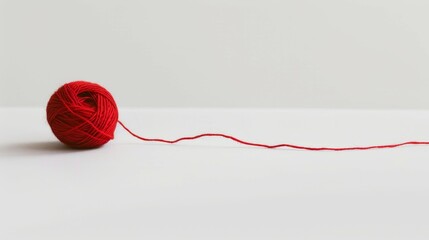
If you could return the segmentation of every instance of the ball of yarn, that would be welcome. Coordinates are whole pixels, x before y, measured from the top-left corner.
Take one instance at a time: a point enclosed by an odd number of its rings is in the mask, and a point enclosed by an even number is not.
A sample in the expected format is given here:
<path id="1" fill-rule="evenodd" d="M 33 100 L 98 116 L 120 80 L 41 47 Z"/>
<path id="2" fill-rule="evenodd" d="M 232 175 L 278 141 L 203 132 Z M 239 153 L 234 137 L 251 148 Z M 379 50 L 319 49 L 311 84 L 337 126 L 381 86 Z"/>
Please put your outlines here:
<path id="1" fill-rule="evenodd" d="M 118 112 L 116 104 L 113 97 L 106 89 L 99 85 L 94 83 L 83 81 L 75 81 L 63 85 L 51 96 L 48 102 L 46 110 L 47 114 L 47 120 L 55 136 L 63 143 L 74 148 L 95 148 L 103 145 L 114 138 L 114 133 L 118 120 Z"/>

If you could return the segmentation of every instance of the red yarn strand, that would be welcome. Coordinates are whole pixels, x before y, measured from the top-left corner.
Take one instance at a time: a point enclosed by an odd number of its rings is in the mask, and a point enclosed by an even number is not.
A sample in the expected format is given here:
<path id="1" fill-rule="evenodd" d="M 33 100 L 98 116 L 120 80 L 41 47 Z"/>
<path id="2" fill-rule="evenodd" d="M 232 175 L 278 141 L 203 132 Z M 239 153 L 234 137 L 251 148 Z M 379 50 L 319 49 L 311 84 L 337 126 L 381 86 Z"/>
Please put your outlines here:
<path id="1" fill-rule="evenodd" d="M 205 133 L 193 136 L 182 137 L 174 140 L 168 140 L 156 138 L 147 138 L 140 136 L 133 132 L 128 128 L 120 121 L 117 122 L 130 134 L 134 137 L 143 141 L 152 142 L 160 142 L 170 144 L 174 144 L 183 141 L 193 140 L 206 137 L 220 137 L 232 140 L 243 145 L 247 145 L 257 147 L 273 149 L 278 148 L 287 148 L 303 150 L 316 151 L 341 151 L 364 150 L 377 149 L 396 148 L 401 146 L 410 145 L 429 145 L 429 142 L 423 141 L 410 141 L 401 143 L 384 145 L 361 146 L 351 147 L 311 147 L 303 146 L 288 144 L 278 144 L 272 145 L 257 143 L 250 142 L 239 139 L 233 136 L 220 133 Z"/>

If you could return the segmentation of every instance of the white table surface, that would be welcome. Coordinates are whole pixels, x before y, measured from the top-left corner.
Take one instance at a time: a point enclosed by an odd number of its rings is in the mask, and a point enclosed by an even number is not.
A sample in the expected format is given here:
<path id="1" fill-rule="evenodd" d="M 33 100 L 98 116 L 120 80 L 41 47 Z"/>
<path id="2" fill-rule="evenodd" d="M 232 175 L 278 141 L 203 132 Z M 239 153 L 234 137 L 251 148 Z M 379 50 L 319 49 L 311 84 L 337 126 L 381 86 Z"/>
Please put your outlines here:
<path id="1" fill-rule="evenodd" d="M 56 140 L 46 123 L 44 109 L 2 108 L 0 114 L 0 239 L 231 239 L 429 239 L 429 146 L 408 146 L 395 149 L 341 152 L 315 152 L 284 149 L 273 150 L 242 146 L 223 138 L 209 138 L 172 145 L 142 142 L 133 138 L 118 126 L 115 139 L 100 149 L 82 151 L 67 149 Z M 128 109 L 120 111 L 120 118 L 128 127 L 146 137 L 175 138 L 205 132 L 220 132 L 232 134 L 246 140 L 267 143 L 289 143 L 313 146 L 330 146 L 334 147 L 393 143 L 411 140 L 429 140 L 429 111 L 306 110 L 204 109 Z"/>

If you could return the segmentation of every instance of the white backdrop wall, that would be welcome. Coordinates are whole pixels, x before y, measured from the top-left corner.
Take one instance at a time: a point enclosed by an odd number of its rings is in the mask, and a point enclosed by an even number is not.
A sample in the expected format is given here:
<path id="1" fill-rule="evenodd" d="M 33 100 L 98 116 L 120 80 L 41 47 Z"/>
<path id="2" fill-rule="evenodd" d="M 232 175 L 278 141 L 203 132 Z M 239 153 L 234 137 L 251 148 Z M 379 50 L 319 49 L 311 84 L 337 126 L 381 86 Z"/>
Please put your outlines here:
<path id="1" fill-rule="evenodd" d="M 121 107 L 257 107 L 370 108 L 429 108 L 429 1 L 425 0 L 186 0 L 125 1 L 121 0 L 79 0 L 69 1 L 47 0 L 0 0 L 0 106 L 44 106 L 51 93 L 63 83 L 78 79 L 83 79 L 100 83 L 110 90 Z"/>

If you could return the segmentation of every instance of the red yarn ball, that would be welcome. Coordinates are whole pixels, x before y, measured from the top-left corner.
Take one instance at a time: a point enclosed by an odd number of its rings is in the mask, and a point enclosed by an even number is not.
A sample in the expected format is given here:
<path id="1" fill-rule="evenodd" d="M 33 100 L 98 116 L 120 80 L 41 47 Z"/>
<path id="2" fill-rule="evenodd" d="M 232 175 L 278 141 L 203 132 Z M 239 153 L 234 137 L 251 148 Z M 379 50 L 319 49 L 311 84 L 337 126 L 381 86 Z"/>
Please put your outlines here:
<path id="1" fill-rule="evenodd" d="M 104 88 L 97 84 L 84 81 L 75 81 L 63 85 L 52 95 L 48 102 L 46 110 L 47 114 L 47 120 L 55 136 L 63 143 L 71 147 L 78 148 L 95 148 L 103 145 L 114 138 L 114 133 L 118 120 L 118 110 L 115 102 L 111 94 Z"/>

